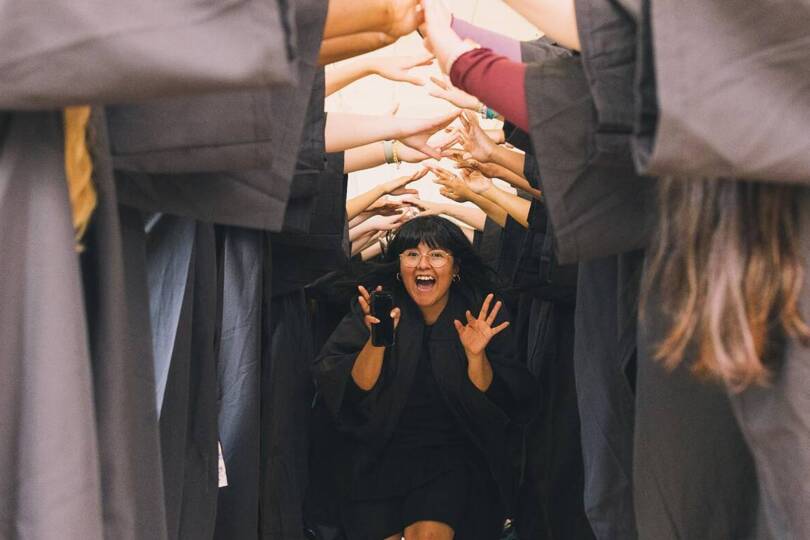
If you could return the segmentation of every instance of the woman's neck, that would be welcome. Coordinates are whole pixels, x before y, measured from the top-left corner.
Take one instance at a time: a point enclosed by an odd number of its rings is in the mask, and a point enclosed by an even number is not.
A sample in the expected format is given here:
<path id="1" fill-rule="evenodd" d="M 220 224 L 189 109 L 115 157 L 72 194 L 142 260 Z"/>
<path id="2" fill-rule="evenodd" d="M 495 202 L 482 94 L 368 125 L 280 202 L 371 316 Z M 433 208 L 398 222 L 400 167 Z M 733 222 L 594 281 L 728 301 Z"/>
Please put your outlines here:
<path id="1" fill-rule="evenodd" d="M 421 307 L 420 308 L 426 325 L 432 325 L 436 322 L 447 305 L 449 298 L 449 291 L 448 293 L 431 306 Z"/>

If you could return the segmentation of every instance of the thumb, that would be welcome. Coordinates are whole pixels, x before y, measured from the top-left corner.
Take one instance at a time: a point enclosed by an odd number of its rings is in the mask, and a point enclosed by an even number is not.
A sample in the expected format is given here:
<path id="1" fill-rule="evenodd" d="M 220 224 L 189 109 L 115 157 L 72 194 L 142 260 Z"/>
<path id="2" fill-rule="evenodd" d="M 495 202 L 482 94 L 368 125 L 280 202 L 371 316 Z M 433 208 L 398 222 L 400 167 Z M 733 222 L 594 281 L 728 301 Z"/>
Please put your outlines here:
<path id="1" fill-rule="evenodd" d="M 453 322 L 454 326 L 458 333 L 461 338 L 464 326 L 459 320 L 454 320 Z"/>

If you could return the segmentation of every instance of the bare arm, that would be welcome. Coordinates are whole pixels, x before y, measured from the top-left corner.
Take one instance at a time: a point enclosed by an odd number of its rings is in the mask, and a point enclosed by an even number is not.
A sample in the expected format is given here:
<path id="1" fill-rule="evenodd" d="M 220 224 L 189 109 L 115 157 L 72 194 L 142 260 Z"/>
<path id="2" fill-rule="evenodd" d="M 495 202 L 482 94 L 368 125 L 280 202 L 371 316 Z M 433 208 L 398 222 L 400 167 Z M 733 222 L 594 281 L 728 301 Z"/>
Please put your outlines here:
<path id="1" fill-rule="evenodd" d="M 524 227 L 528 227 L 528 217 L 531 206 L 531 202 L 511 193 L 507 193 L 493 185 L 482 193 L 483 197 L 493 202 L 503 209 L 516 221 Z"/>
<path id="2" fill-rule="evenodd" d="M 575 50 L 580 51 L 580 44 L 575 12 L 575 0 L 505 0 L 505 3 L 514 9 L 540 30 L 548 37 L 563 46 Z"/>
<path id="3" fill-rule="evenodd" d="M 336 62 L 347 59 L 382 48 L 395 42 L 394 38 L 382 32 L 364 32 L 362 33 L 352 34 L 323 40 L 320 48 L 318 62 L 320 66 L 324 66 Z"/>
<path id="4" fill-rule="evenodd" d="M 372 389 L 379 378 L 384 357 L 385 347 L 373 347 L 370 337 L 358 355 L 352 368 L 351 374 L 354 381 L 360 388 L 367 391 Z M 370 293 L 362 286 L 358 288 L 360 294 L 358 301 L 364 315 L 364 321 L 370 333 L 371 325 L 380 323 L 379 319 L 372 316 L 370 312 Z M 399 308 L 394 308 L 390 315 L 394 320 L 394 328 L 398 326 L 401 312 Z"/>
<path id="5" fill-rule="evenodd" d="M 430 136 L 447 126 L 459 115 L 454 111 L 448 114 L 428 119 L 416 119 L 386 116 L 374 116 L 344 113 L 330 113 L 327 117 L 325 130 L 326 152 L 337 152 L 364 145 L 372 142 L 390 139 L 400 139 L 406 144 L 417 150 L 437 159 L 441 157 L 439 150 L 431 147 L 426 143 Z"/>
<path id="6" fill-rule="evenodd" d="M 408 34 L 414 31 L 423 20 L 423 15 L 419 6 L 418 0 L 329 0 L 327 15 L 324 30 L 324 39 L 371 31 L 383 32 L 395 38 Z"/>
<path id="7" fill-rule="evenodd" d="M 413 190 L 408 190 L 404 187 L 409 183 L 416 181 L 425 176 L 428 170 L 424 169 L 409 176 L 400 177 L 393 180 L 376 185 L 371 189 L 347 201 L 346 205 L 348 218 L 351 221 L 375 202 L 383 196 L 389 194 L 419 194 Z"/>
<path id="8" fill-rule="evenodd" d="M 422 78 L 410 72 L 412 68 L 428 65 L 432 62 L 433 57 L 429 53 L 421 56 L 388 57 L 368 56 L 341 63 L 331 67 L 325 73 L 327 96 L 338 91 L 357 80 L 370 75 L 378 75 L 389 80 L 422 86 L 426 83 Z"/>

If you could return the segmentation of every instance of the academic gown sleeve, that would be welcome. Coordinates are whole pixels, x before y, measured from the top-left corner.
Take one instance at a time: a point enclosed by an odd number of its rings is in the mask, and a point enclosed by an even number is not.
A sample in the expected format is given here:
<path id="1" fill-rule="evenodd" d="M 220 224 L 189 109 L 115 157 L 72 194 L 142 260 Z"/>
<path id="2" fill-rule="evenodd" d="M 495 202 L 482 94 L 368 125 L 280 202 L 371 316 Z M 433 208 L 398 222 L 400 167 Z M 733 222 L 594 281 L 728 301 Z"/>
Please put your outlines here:
<path id="1" fill-rule="evenodd" d="M 649 174 L 708 177 L 731 177 L 752 180 L 798 183 L 810 183 L 810 139 L 806 136 L 810 121 L 810 93 L 807 82 L 810 71 L 810 9 L 806 2 L 792 0 L 777 5 L 741 0 L 688 0 L 684 2 L 669 0 L 650 2 L 642 2 L 642 24 L 645 34 L 640 46 L 646 48 L 653 57 L 646 67 L 657 86 L 658 121 L 655 129 L 647 131 L 640 142 L 642 149 L 641 164 Z"/>
<path id="2" fill-rule="evenodd" d="M 351 430 L 359 428 L 368 422 L 376 392 L 372 391 L 365 395 L 352 390 L 353 381 L 351 373 L 355 360 L 369 337 L 369 332 L 364 323 L 361 309 L 357 301 L 353 300 L 351 310 L 340 323 L 315 360 L 313 366 L 313 373 L 320 396 L 340 428 Z M 361 394 L 363 399 L 357 399 Z"/>
<path id="3" fill-rule="evenodd" d="M 9 0 L 0 5 L 0 20 L 4 30 L 0 34 L 0 109 L 46 109 L 78 104 L 136 101 L 152 97 L 265 86 L 293 82 L 295 46 L 289 29 L 294 13 L 294 3 L 272 0 L 249 1 L 245 0 L 183 0 L 169 3 L 155 0 L 109 2 L 104 0 L 50 2 L 39 0 Z"/>
<path id="4" fill-rule="evenodd" d="M 326 3 L 315 0 L 306 0 L 296 3 L 296 34 L 298 41 L 297 85 L 279 86 L 268 89 L 159 100 L 145 104 L 109 107 L 110 134 L 120 198 L 123 203 L 146 211 L 170 213 L 218 223 L 271 230 L 281 229 L 304 130 L 306 113 L 311 100 L 323 94 L 322 82 L 316 83 L 317 55 L 326 15 Z"/>
<path id="5" fill-rule="evenodd" d="M 654 202 L 655 184 L 652 179 L 637 175 L 632 159 L 629 137 L 611 138 L 608 144 L 596 144 L 597 113 L 580 57 L 555 57 L 527 67 L 525 80 L 530 129 L 544 199 L 554 227 L 559 263 L 564 264 L 626 252 L 646 245 L 651 225 L 651 207 Z"/>

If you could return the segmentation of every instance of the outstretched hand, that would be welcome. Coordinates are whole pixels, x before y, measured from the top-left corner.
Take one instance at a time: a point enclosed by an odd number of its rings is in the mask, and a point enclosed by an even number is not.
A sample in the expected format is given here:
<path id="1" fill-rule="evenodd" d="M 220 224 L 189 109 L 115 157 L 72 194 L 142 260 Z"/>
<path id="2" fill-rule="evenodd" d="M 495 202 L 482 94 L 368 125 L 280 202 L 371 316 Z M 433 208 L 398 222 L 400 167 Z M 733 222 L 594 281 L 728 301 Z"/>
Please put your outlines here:
<path id="1" fill-rule="evenodd" d="M 418 190 L 410 188 L 406 188 L 407 185 L 424 177 L 427 173 L 429 169 L 421 169 L 410 175 L 399 177 L 382 184 L 383 193 L 391 195 L 418 195 Z"/>
<path id="2" fill-rule="evenodd" d="M 429 139 L 437 132 L 450 125 L 459 116 L 460 111 L 456 110 L 444 115 L 427 119 L 415 119 L 409 120 L 403 125 L 399 139 L 404 144 L 434 159 L 442 159 L 441 153 L 444 143 L 440 148 L 435 148 L 429 143 Z"/>
<path id="3" fill-rule="evenodd" d="M 409 71 L 417 67 L 430 65 L 434 58 L 432 54 L 426 53 L 425 55 L 419 56 L 389 57 L 385 57 L 375 58 L 373 62 L 373 72 L 382 77 L 391 81 L 404 82 L 420 86 L 424 86 L 427 82 L 421 77 Z"/>
<path id="4" fill-rule="evenodd" d="M 366 288 L 362 286 L 358 286 L 358 291 L 360 294 L 358 297 L 358 302 L 364 315 L 364 323 L 369 331 L 370 333 L 372 325 L 378 324 L 382 321 L 371 314 L 371 305 L 370 294 Z M 398 326 L 401 314 L 401 310 L 397 307 L 392 310 L 389 315 L 393 319 L 394 329 Z M 377 286 L 375 291 L 382 291 L 382 286 Z"/>
<path id="5" fill-rule="evenodd" d="M 481 109 L 481 102 L 475 97 L 457 88 L 450 83 L 449 78 L 445 76 L 441 78 L 431 76 L 430 79 L 436 88 L 429 91 L 429 95 L 446 101 L 459 108 L 477 111 Z"/>
<path id="6" fill-rule="evenodd" d="M 474 318 L 468 309 L 465 314 L 467 321 L 466 325 L 457 320 L 454 320 L 454 325 L 457 331 L 462 345 L 468 354 L 476 356 L 482 353 L 493 337 L 508 327 L 510 323 L 506 321 L 493 328 L 492 325 L 495 321 L 498 313 L 502 306 L 502 301 L 497 301 L 490 312 L 490 306 L 494 296 L 491 292 L 485 299 L 481 309 L 477 318 Z"/>

